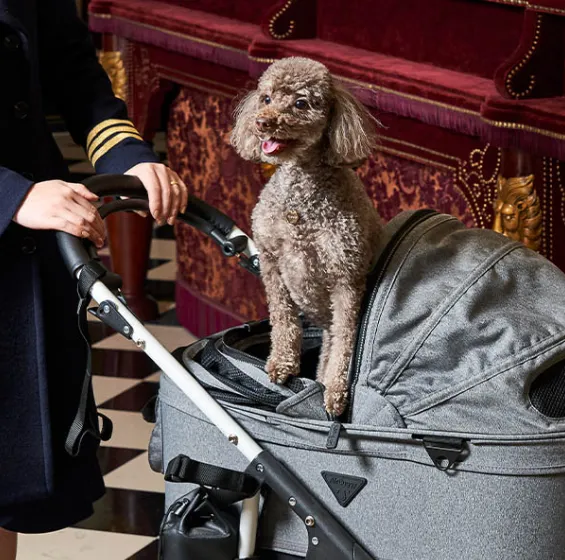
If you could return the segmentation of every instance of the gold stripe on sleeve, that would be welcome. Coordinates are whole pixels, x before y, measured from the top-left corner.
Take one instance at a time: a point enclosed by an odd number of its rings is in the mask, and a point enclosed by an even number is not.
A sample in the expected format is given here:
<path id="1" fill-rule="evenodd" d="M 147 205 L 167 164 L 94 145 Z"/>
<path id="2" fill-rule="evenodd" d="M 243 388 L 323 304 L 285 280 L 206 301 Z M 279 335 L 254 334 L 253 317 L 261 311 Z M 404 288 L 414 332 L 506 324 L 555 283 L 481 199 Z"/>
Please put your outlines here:
<path id="1" fill-rule="evenodd" d="M 86 142 L 87 149 L 95 137 L 103 130 L 109 127 L 119 125 L 123 126 L 127 125 L 136 130 L 133 124 L 130 120 L 124 119 L 108 119 L 101 122 L 92 128 L 88 134 Z"/>
<path id="2" fill-rule="evenodd" d="M 98 160 L 114 147 L 121 142 L 129 138 L 134 138 L 142 141 L 141 135 L 124 132 L 122 132 L 111 138 L 103 144 L 94 152 L 90 158 L 91 163 L 94 166 Z"/>
<path id="3" fill-rule="evenodd" d="M 94 154 L 97 150 L 103 144 L 117 133 L 121 132 L 128 133 L 133 136 L 140 140 L 142 140 L 141 136 L 136 129 L 131 126 L 113 126 L 105 130 L 98 135 L 90 144 L 87 149 L 88 157 L 91 161 Z"/>

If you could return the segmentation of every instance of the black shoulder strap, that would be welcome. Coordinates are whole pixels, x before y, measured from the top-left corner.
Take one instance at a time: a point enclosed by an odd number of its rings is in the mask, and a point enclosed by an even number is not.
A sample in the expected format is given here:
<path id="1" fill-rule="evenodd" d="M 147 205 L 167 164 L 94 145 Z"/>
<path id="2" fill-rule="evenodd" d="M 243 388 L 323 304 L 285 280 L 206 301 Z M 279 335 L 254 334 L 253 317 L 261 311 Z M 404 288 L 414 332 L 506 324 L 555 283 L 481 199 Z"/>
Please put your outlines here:
<path id="1" fill-rule="evenodd" d="M 88 435 L 99 441 L 108 441 L 112 434 L 112 422 L 105 416 L 97 411 L 92 390 L 92 365 L 90 343 L 88 334 L 87 307 L 91 300 L 90 293 L 93 284 L 105 275 L 107 271 L 99 262 L 93 260 L 82 268 L 78 283 L 79 304 L 77 309 L 78 327 L 87 349 L 87 364 L 78 409 L 66 439 L 65 446 L 66 451 L 72 456 L 78 456 Z M 100 427 L 99 418 L 102 423 Z"/>

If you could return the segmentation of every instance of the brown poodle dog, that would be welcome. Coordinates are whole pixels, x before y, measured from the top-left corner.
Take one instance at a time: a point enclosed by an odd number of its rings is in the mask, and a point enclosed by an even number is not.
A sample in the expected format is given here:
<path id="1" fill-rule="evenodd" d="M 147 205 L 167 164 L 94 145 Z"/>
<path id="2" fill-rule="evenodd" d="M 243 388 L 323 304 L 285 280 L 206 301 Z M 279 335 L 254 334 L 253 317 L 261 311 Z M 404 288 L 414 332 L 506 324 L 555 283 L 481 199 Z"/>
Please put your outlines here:
<path id="1" fill-rule="evenodd" d="M 268 299 L 272 332 L 272 344 L 267 370 L 273 382 L 284 383 L 288 377 L 299 373 L 302 334 L 299 313 L 301 309 L 310 321 L 324 329 L 323 342 L 316 379 L 325 385 L 325 404 L 328 412 L 337 416 L 343 413 L 347 405 L 348 371 L 355 341 L 358 317 L 368 272 L 373 259 L 381 226 L 379 217 L 360 180 L 351 168 L 360 164 L 371 152 L 376 140 L 375 122 L 368 112 L 351 94 L 336 83 L 324 65 L 305 58 L 286 58 L 273 63 L 261 77 L 257 90 L 250 93 L 238 107 L 231 143 L 244 159 L 275 164 L 278 168 L 264 189 L 253 213 L 253 235 L 260 253 L 261 272 Z"/>

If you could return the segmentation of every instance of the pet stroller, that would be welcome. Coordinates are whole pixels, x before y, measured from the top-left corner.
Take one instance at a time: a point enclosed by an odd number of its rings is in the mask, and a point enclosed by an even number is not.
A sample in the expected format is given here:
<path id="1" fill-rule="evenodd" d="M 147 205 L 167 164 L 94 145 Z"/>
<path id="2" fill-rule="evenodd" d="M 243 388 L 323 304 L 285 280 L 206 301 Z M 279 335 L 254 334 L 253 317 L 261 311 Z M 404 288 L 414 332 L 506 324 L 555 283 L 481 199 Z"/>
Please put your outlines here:
<path id="1" fill-rule="evenodd" d="M 312 378 L 320 342 L 320 331 L 305 322 L 301 377 L 283 386 L 272 385 L 263 371 L 269 348 L 269 323 L 255 322 L 217 334 L 170 355 L 132 314 L 118 294 L 112 274 L 101 272 L 93 250 L 68 234 L 58 234 L 61 249 L 70 271 L 78 276 L 82 294 L 98 301 L 98 316 L 142 348 L 163 371 L 150 452 L 152 468 L 166 472 L 167 513 L 161 529 L 162 559 L 301 558 L 312 560 L 451 560 L 565 560 L 565 276 L 542 256 L 492 231 L 469 229 L 453 217 L 426 210 L 400 214 L 384 227 L 379 258 L 370 275 L 350 373 L 350 408 L 343 418 L 328 418 L 323 408 L 323 388 Z M 252 243 L 225 215 L 193 198 L 183 219 L 217 240 L 226 255 L 238 255 L 242 265 L 257 273 L 258 260 Z M 133 177 L 97 177 L 87 185 L 99 195 L 125 195 L 133 198 L 111 202 L 102 212 L 147 208 L 143 190 Z"/>

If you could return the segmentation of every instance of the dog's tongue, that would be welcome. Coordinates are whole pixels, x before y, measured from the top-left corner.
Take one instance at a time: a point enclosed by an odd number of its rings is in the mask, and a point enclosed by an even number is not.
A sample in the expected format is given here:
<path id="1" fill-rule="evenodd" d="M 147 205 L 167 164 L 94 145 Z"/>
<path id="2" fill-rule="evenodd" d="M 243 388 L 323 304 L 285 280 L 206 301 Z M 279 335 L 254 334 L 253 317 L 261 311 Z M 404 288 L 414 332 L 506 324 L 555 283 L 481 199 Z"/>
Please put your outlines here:
<path id="1" fill-rule="evenodd" d="M 275 154 L 283 150 L 287 146 L 284 142 L 274 139 L 270 139 L 262 142 L 262 149 L 264 153 L 270 155 Z"/>

